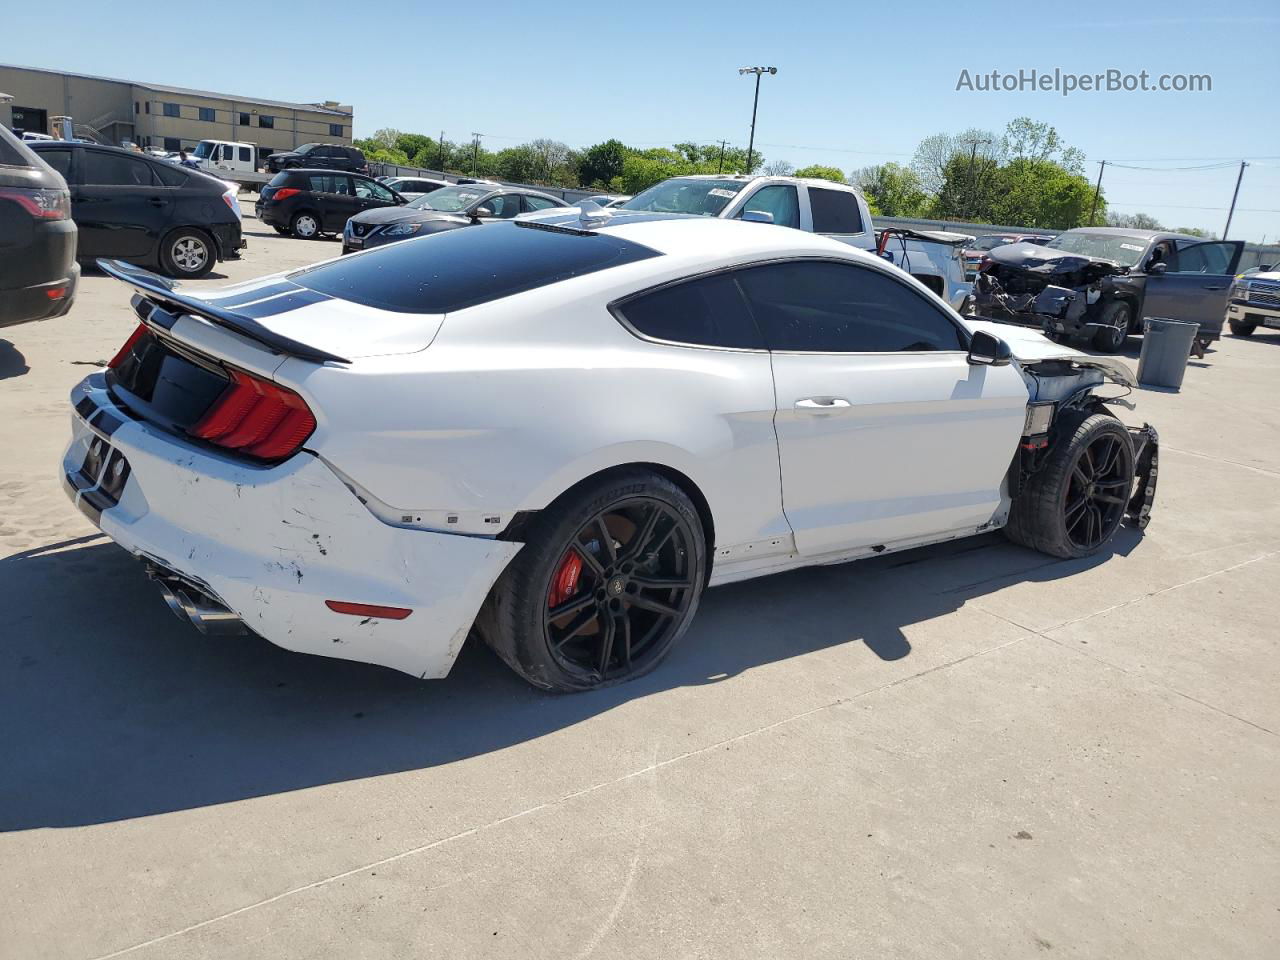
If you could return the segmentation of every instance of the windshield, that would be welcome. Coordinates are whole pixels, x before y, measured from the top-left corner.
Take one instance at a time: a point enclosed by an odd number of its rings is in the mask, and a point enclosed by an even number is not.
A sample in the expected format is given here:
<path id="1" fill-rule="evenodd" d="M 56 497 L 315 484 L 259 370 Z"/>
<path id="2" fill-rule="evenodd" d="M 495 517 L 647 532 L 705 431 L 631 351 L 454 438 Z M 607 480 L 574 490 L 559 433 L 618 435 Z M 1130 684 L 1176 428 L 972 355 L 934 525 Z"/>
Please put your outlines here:
<path id="1" fill-rule="evenodd" d="M 622 205 L 621 209 L 694 214 L 713 217 L 718 215 L 749 182 L 744 180 L 718 179 L 691 179 L 675 178 L 661 182 L 639 194 Z"/>
<path id="2" fill-rule="evenodd" d="M 1060 235 L 1046 245 L 1052 248 L 1093 258 L 1111 260 L 1130 267 L 1135 266 L 1149 242 L 1146 238 L 1128 235 L 1070 231 Z"/>
<path id="3" fill-rule="evenodd" d="M 468 186 L 454 186 L 434 191 L 412 202 L 409 206 L 416 209 L 432 209 L 447 212 L 460 212 L 492 191 Z"/>
<path id="4" fill-rule="evenodd" d="M 307 144 L 304 144 L 296 148 L 293 152 L 297 154 L 307 154 L 320 145 L 312 142 Z"/>
<path id="5" fill-rule="evenodd" d="M 1012 238 L 1007 236 L 995 235 L 989 235 L 978 238 L 973 244 L 972 249 L 983 250 L 991 250 L 998 246 L 1007 244 L 1012 242 Z"/>
<path id="6" fill-rule="evenodd" d="M 197 158 L 206 159 L 210 158 L 215 150 L 216 144 L 211 141 L 201 141 L 195 148 L 193 152 Z"/>

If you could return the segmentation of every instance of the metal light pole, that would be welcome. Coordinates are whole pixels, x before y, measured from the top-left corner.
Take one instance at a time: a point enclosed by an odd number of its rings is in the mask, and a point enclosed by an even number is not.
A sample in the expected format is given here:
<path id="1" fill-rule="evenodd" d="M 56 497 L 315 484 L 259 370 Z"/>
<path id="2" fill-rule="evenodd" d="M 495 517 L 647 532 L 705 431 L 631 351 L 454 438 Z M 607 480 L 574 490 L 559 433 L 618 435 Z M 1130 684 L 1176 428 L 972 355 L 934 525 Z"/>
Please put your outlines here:
<path id="1" fill-rule="evenodd" d="M 471 172 L 472 177 L 476 176 L 478 149 L 482 133 L 473 132 L 473 156 Z"/>
<path id="2" fill-rule="evenodd" d="M 747 162 L 747 173 L 751 173 L 753 155 L 754 133 L 758 104 L 758 99 L 761 76 L 767 73 L 773 75 L 777 73 L 777 67 L 745 67 L 739 69 L 739 74 L 754 74 L 756 79 L 750 135 Z"/>

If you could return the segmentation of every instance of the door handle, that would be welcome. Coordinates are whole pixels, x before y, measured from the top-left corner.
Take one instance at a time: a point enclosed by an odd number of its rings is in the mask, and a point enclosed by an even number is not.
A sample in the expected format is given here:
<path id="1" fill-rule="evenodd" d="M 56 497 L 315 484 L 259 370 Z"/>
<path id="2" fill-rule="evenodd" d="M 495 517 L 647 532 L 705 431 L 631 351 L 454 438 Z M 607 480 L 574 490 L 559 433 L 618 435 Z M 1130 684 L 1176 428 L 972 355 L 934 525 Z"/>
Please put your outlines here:
<path id="1" fill-rule="evenodd" d="M 812 412 L 830 412 L 837 409 L 849 408 L 852 404 L 846 398 L 823 396 L 821 397 L 813 397 L 797 400 L 794 405 L 797 410 Z"/>
<path id="2" fill-rule="evenodd" d="M 1220 291 L 1226 289 L 1226 285 L 1214 285 L 1212 286 L 1205 286 L 1203 289 L 1210 291 Z"/>
<path id="3" fill-rule="evenodd" d="M 152 206 L 159 207 L 166 205 L 170 202 L 166 199 L 160 198 L 151 198 L 149 202 Z"/>

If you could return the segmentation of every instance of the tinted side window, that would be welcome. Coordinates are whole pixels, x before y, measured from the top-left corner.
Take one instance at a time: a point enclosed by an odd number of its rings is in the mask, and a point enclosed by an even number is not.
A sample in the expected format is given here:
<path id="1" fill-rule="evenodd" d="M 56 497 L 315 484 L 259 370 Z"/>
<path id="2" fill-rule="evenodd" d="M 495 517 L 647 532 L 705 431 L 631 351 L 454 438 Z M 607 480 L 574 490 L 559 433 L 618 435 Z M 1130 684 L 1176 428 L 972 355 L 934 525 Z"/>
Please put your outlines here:
<path id="1" fill-rule="evenodd" d="M 238 147 L 239 161 L 248 162 L 252 161 L 251 147 Z"/>
<path id="2" fill-rule="evenodd" d="M 94 150 L 84 150 L 83 155 L 83 183 L 90 185 L 98 185 L 153 186 L 153 181 L 150 165 L 146 161 L 121 153 L 110 153 Z"/>
<path id="3" fill-rule="evenodd" d="M 724 273 L 677 284 L 638 296 L 618 306 L 616 310 L 635 330 L 646 337 L 678 343 L 732 348 L 763 349 L 763 341 L 752 319 L 732 274 Z"/>
<path id="4" fill-rule="evenodd" d="M 310 190 L 314 192 L 348 195 L 352 192 L 347 177 L 340 175 L 332 175 L 312 174 L 307 177 Z"/>
<path id="5" fill-rule="evenodd" d="M 864 231 L 856 196 L 850 192 L 809 187 L 809 193 L 813 222 L 813 230 L 817 233 L 858 233 Z"/>
<path id="6" fill-rule="evenodd" d="M 508 219 L 516 216 L 520 211 L 520 196 L 515 194 L 491 196 L 482 202 L 482 206 L 488 206 L 493 210 L 491 217 L 502 219 Z"/>
<path id="7" fill-rule="evenodd" d="M 799 261 L 744 269 L 738 273 L 739 281 L 770 349 L 821 352 L 955 351 L 965 348 L 960 328 L 922 295 L 880 270 L 835 262 Z"/>
<path id="8" fill-rule="evenodd" d="M 525 195 L 526 210 L 533 211 L 549 209 L 559 205 L 555 202 L 541 197 Z"/>
<path id="9" fill-rule="evenodd" d="M 389 203 L 394 202 L 394 197 L 390 190 L 378 183 L 361 179 L 354 179 L 356 197 L 372 198 Z"/>
<path id="10" fill-rule="evenodd" d="M 772 214 L 774 224 L 796 228 L 800 227 L 798 196 L 795 186 L 778 184 L 764 187 L 748 198 L 743 207 L 736 216 L 741 219 L 747 211 L 757 211 Z"/>
<path id="11" fill-rule="evenodd" d="M 71 178 L 70 168 L 71 164 L 71 149 L 44 149 L 38 151 L 38 155 L 69 182 Z"/>
<path id="12" fill-rule="evenodd" d="M 1169 260 L 1167 271 L 1171 273 L 1189 273 L 1222 274 L 1228 272 L 1232 249 L 1227 243 L 1196 243 L 1178 250 Z"/>
<path id="13" fill-rule="evenodd" d="M 164 186 L 169 187 L 182 187 L 187 181 L 189 176 L 173 165 L 162 165 L 157 165 L 152 167 L 153 172 Z"/>

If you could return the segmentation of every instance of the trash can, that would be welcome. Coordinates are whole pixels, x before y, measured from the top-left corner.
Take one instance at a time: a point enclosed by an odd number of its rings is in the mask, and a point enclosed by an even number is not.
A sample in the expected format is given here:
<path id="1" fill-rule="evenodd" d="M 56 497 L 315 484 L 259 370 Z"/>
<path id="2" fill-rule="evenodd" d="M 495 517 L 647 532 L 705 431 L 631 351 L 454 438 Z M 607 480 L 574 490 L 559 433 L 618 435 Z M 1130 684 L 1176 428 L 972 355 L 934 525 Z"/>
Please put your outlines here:
<path id="1" fill-rule="evenodd" d="M 1140 353 L 1137 377 L 1140 384 L 1180 389 L 1193 343 L 1200 323 L 1166 318 L 1146 317 L 1144 321 L 1144 337 Z"/>

